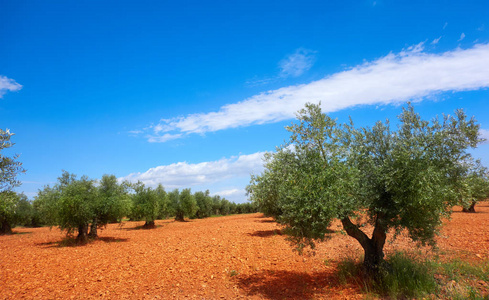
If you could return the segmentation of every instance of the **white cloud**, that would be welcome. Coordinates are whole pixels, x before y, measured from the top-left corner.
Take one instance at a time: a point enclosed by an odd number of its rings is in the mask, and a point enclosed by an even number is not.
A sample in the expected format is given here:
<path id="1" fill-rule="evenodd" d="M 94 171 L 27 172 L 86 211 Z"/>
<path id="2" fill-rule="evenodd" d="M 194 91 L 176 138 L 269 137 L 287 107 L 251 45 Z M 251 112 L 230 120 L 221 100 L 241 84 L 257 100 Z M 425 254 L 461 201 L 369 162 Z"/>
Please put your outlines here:
<path id="1" fill-rule="evenodd" d="M 297 49 L 295 53 L 288 56 L 286 58 L 279 62 L 280 74 L 281 77 L 297 77 L 301 75 L 306 71 L 310 69 L 314 63 L 315 58 L 314 51 L 309 50 L 301 48 Z"/>
<path id="2" fill-rule="evenodd" d="M 430 43 L 434 45 L 438 44 L 438 43 L 442 37 L 441 36 L 438 38 L 435 39 Z"/>
<path id="3" fill-rule="evenodd" d="M 2 98 L 4 94 L 8 91 L 17 91 L 21 89 L 23 87 L 14 80 L 1 75 L 0 76 L 0 98 Z"/>
<path id="4" fill-rule="evenodd" d="M 466 34 L 462 33 L 459 39 L 458 40 L 458 41 L 462 41 L 465 37 L 465 35 Z"/>
<path id="5" fill-rule="evenodd" d="M 212 194 L 214 195 L 218 195 L 222 197 L 226 197 L 240 195 L 244 194 L 247 192 L 243 189 L 231 189 L 227 190 L 223 190 Z"/>
<path id="6" fill-rule="evenodd" d="M 163 142 L 193 133 L 203 133 L 258 124 L 271 123 L 293 118 L 296 112 L 308 102 L 317 103 L 321 100 L 323 112 L 328 113 L 360 105 L 375 105 L 398 104 L 410 100 L 429 97 L 441 92 L 474 90 L 489 87 L 489 44 L 478 44 L 468 49 L 458 49 L 438 54 L 424 53 L 422 42 L 397 54 L 391 53 L 372 62 L 368 62 L 310 83 L 285 87 L 261 93 L 237 103 L 225 105 L 215 112 L 191 114 L 184 117 L 163 120 L 153 128 L 153 133 L 148 140 L 152 142 Z"/>
<path id="7" fill-rule="evenodd" d="M 444 27 L 443 25 L 443 30 L 447 27 L 448 23 L 449 22 L 445 22 Z"/>
<path id="8" fill-rule="evenodd" d="M 182 137 L 182 134 L 170 134 L 166 133 L 162 135 L 148 135 L 147 137 L 149 142 L 153 143 L 156 142 L 166 142 L 172 140 L 177 139 Z M 155 130 L 156 133 L 160 132 L 156 130 Z M 135 132 L 134 130 L 133 132 Z"/>
<path id="9" fill-rule="evenodd" d="M 252 173 L 257 174 L 262 172 L 263 168 L 263 156 L 265 152 L 259 152 L 251 154 L 219 159 L 221 160 L 190 164 L 186 162 L 181 162 L 155 167 L 144 172 L 133 173 L 118 180 L 127 180 L 131 182 L 141 181 L 146 185 L 155 187 L 160 183 L 166 188 L 186 188 L 194 186 L 219 182 L 232 178 L 239 177 L 249 177 Z"/>
<path id="10" fill-rule="evenodd" d="M 480 129 L 479 132 L 479 137 L 485 139 L 485 141 L 480 144 L 489 144 L 489 130 L 485 129 Z"/>

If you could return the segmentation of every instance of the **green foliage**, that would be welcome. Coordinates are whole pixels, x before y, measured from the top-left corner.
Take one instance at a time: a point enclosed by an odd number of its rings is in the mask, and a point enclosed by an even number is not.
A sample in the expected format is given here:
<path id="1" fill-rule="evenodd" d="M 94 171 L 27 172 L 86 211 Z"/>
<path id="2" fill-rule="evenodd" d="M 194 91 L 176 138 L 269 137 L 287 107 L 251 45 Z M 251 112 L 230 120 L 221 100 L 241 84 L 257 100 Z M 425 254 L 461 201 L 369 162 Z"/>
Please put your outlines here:
<path id="1" fill-rule="evenodd" d="M 67 230 L 68 234 L 70 234 L 82 227 L 87 227 L 87 231 L 89 225 L 96 216 L 97 200 L 97 189 L 94 184 L 94 181 L 89 179 L 85 176 L 78 180 L 73 176 L 69 183 L 60 187 L 60 195 L 57 203 L 58 207 L 56 223 L 63 230 Z M 65 171 L 64 175 L 68 173 Z"/>
<path id="2" fill-rule="evenodd" d="M 464 168 L 462 168 L 462 174 L 460 175 L 462 179 L 459 185 L 461 192 L 462 196 L 460 200 L 465 212 L 475 212 L 474 206 L 478 202 L 489 198 L 489 173 L 488 169 L 481 164 L 480 160 L 474 161 L 468 160 L 463 162 L 464 164 Z"/>
<path id="3" fill-rule="evenodd" d="M 177 209 L 184 217 L 192 218 L 195 214 L 196 213 L 198 208 L 197 203 L 194 197 L 191 193 L 191 189 L 183 189 L 181 193 L 180 194 L 179 201 L 179 205 Z"/>
<path id="4" fill-rule="evenodd" d="M 19 173 L 23 173 L 26 171 L 22 167 L 22 163 L 17 161 L 19 155 L 15 155 L 11 157 L 6 156 L 2 153 L 3 149 L 7 149 L 13 146 L 14 144 L 10 139 L 15 134 L 10 133 L 9 129 L 4 130 L 0 128 L 0 192 L 10 190 L 15 187 L 20 185 L 20 183 L 16 177 Z"/>
<path id="5" fill-rule="evenodd" d="M 169 197 L 164 188 L 163 185 L 159 184 L 155 190 L 155 191 L 159 205 L 159 210 L 158 219 L 163 219 L 168 218 L 171 214 L 170 202 Z"/>
<path id="6" fill-rule="evenodd" d="M 320 105 L 307 104 L 298 114 L 299 123 L 286 127 L 291 134 L 289 142 L 266 156 L 265 170 L 261 175 L 253 176 L 247 189 L 251 199 L 259 208 L 285 226 L 285 231 L 300 250 L 306 246 L 314 247 L 315 240 L 323 240 L 330 235 L 328 228 L 334 219 L 340 219 L 346 232 L 360 243 L 365 250 L 365 266 L 377 268 L 382 261 L 386 234 L 389 229 L 401 230 L 406 229 L 413 240 L 434 245 L 434 238 L 443 216 L 448 216 L 450 207 L 459 201 L 461 194 L 459 187 L 461 179 L 461 163 L 470 157 L 466 150 L 477 145 L 479 128 L 474 119 L 470 119 L 459 109 L 454 116 L 444 116 L 443 120 L 434 119 L 430 122 L 421 119 L 411 105 L 404 109 L 399 117 L 400 122 L 397 131 L 391 130 L 388 122 L 377 122 L 373 127 L 355 128 L 353 122 L 341 125 L 321 112 Z M 367 223 L 374 225 L 374 232 L 370 238 L 361 229 Z M 363 211 L 366 218 L 355 218 Z"/>
<path id="7" fill-rule="evenodd" d="M 130 214 L 132 206 L 132 202 L 128 193 L 129 186 L 127 183 L 119 184 L 115 175 L 109 175 L 105 174 L 99 182 L 97 200 L 95 206 L 95 213 L 98 224 L 101 225 L 118 222 L 124 217 Z"/>
<path id="8" fill-rule="evenodd" d="M 194 193 L 194 197 L 196 201 L 198 208 L 196 215 L 197 218 L 206 218 L 211 216 L 212 214 L 213 207 L 212 206 L 212 199 L 209 195 L 209 191 L 208 189 L 205 193 L 200 191 Z"/>
<path id="9" fill-rule="evenodd" d="M 21 183 L 16 178 L 19 173 L 24 173 L 25 171 L 22 167 L 22 163 L 17 161 L 18 155 L 11 157 L 5 156 L 3 150 L 10 148 L 15 144 L 10 139 L 14 134 L 10 133 L 9 129 L 4 130 L 0 128 L 0 234 L 11 233 L 11 228 L 21 221 L 22 217 L 19 208 L 20 195 L 10 191 Z"/>
<path id="10" fill-rule="evenodd" d="M 171 215 L 176 216 L 176 220 L 177 219 L 181 216 L 177 216 L 177 209 L 179 205 L 179 203 L 180 193 L 178 189 L 174 189 L 174 190 L 169 193 L 168 192 L 169 206 L 169 211 Z M 183 221 L 183 215 L 181 218 L 182 218 Z M 178 211 L 179 213 L 181 212 L 179 211 Z"/>
<path id="11" fill-rule="evenodd" d="M 17 194 L 19 199 L 17 203 L 16 211 L 17 217 L 18 215 L 16 225 L 21 225 L 27 227 L 32 225 L 32 219 L 34 215 L 34 210 L 32 204 L 24 194 Z"/>
<path id="12" fill-rule="evenodd" d="M 221 197 L 218 195 L 216 195 L 212 197 L 212 214 L 215 215 L 220 215 L 221 203 Z"/>
<path id="13" fill-rule="evenodd" d="M 44 225 L 57 226 L 71 234 L 78 230 L 78 239 L 85 241 L 88 233 L 88 227 L 91 226 L 90 236 L 97 237 L 97 228 L 105 225 L 110 222 L 120 222 L 122 218 L 130 212 L 132 204 L 128 195 L 128 183 L 119 184 L 115 175 L 104 175 L 97 187 L 95 181 L 84 176 L 79 179 L 73 174 L 63 171 L 62 175 L 58 178 L 58 182 L 54 187 L 46 186 L 39 191 L 33 202 L 33 223 L 36 225 Z"/>
<path id="14" fill-rule="evenodd" d="M 220 205 L 220 209 L 219 210 L 220 214 L 225 216 L 226 215 L 230 214 L 231 210 L 231 204 L 228 200 L 223 198 L 221 201 Z"/>
<path id="15" fill-rule="evenodd" d="M 58 223 L 58 210 L 59 198 L 61 193 L 60 186 L 51 187 L 48 185 L 43 187 L 43 189 L 38 191 L 38 194 L 34 198 L 33 204 L 34 212 L 34 218 L 35 222 L 39 225 L 43 225 L 56 226 Z"/>
<path id="16" fill-rule="evenodd" d="M 8 234 L 12 233 L 11 229 L 18 225 L 28 225 L 30 222 L 32 211 L 30 203 L 27 198 L 24 194 L 19 194 L 12 191 L 6 190 L 1 192 L 0 193 L 0 234 Z"/>
<path id="17" fill-rule="evenodd" d="M 145 220 L 147 224 L 155 221 L 160 213 L 160 205 L 157 193 L 150 187 L 146 187 L 143 183 L 139 182 L 133 186 L 135 192 L 132 196 L 133 205 L 133 209 L 131 215 L 131 219 L 136 220 Z"/>

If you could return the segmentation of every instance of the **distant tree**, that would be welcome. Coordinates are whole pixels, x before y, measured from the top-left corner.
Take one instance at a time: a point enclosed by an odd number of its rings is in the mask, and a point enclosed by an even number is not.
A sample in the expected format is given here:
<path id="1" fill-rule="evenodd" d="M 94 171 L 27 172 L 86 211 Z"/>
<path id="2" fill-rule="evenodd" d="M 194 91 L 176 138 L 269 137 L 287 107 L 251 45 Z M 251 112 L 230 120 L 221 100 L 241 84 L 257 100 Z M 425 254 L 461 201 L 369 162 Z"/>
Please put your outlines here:
<path id="1" fill-rule="evenodd" d="M 229 214 L 230 213 L 231 203 L 227 200 L 228 199 L 222 198 L 220 202 L 220 210 L 219 208 L 220 214 L 225 216 Z"/>
<path id="2" fill-rule="evenodd" d="M 221 197 L 218 195 L 214 195 L 212 198 L 212 214 L 216 215 L 220 215 L 221 213 Z"/>
<path id="3" fill-rule="evenodd" d="M 205 193 L 200 191 L 194 193 L 194 197 L 197 203 L 198 209 L 196 215 L 197 218 L 206 218 L 211 216 L 212 214 L 212 199 L 209 194 L 211 193 L 207 189 Z"/>
<path id="4" fill-rule="evenodd" d="M 475 213 L 475 206 L 478 202 L 489 198 L 489 173 L 488 169 L 481 164 L 480 160 L 478 160 L 473 163 L 470 163 L 468 169 L 465 173 L 462 181 L 464 190 L 462 198 L 462 202 L 463 212 Z"/>
<path id="5" fill-rule="evenodd" d="M 173 216 L 177 216 L 177 210 L 179 203 L 180 193 L 178 189 L 174 189 L 174 190 L 169 193 L 168 192 L 169 208 L 169 214 Z"/>
<path id="6" fill-rule="evenodd" d="M 157 189 L 156 187 L 155 191 L 157 198 L 157 200 L 159 204 L 159 208 L 158 219 L 165 219 L 169 217 L 172 213 L 171 212 L 171 206 L 168 194 L 166 192 L 162 184 L 158 184 Z"/>
<path id="7" fill-rule="evenodd" d="M 185 217 L 192 218 L 195 214 L 198 208 L 197 203 L 195 199 L 191 193 L 190 189 L 183 189 L 181 193 L 179 195 L 177 204 L 175 209 L 176 213 L 175 220 L 178 221 L 184 221 Z"/>
<path id="8" fill-rule="evenodd" d="M 21 225 L 27 227 L 33 226 L 32 225 L 32 221 L 34 214 L 34 210 L 31 201 L 29 201 L 26 195 L 22 193 L 21 194 L 17 194 L 19 200 L 18 200 L 16 212 L 18 216 L 18 219 L 16 225 Z"/>
<path id="9" fill-rule="evenodd" d="M 64 170 L 54 187 L 46 186 L 39 191 L 33 202 L 33 208 L 34 212 L 33 223 L 36 225 L 40 224 L 44 225 L 57 226 L 62 230 L 66 230 L 68 235 L 78 232 L 76 239 L 80 242 L 86 242 L 89 237 L 96 238 L 98 233 L 97 228 L 104 226 L 110 222 L 115 221 L 119 221 L 130 212 L 131 202 L 127 192 L 127 183 L 119 184 L 114 175 L 104 175 L 97 187 L 96 181 L 84 176 L 79 179 L 73 174 Z"/>
<path id="10" fill-rule="evenodd" d="M 80 242 L 86 242 L 88 238 L 88 231 L 90 223 L 96 218 L 98 194 L 98 190 L 95 186 L 95 182 L 87 177 L 84 176 L 79 179 L 65 171 L 59 179 L 60 183 L 58 187 L 60 190 L 59 197 L 57 200 L 57 207 L 56 224 L 63 230 L 67 230 L 68 234 L 71 234 L 77 230 L 78 234 L 76 239 Z"/>
<path id="11" fill-rule="evenodd" d="M 155 228 L 155 221 L 160 213 L 160 205 L 157 193 L 151 187 L 147 187 L 141 182 L 137 182 L 139 183 L 132 185 L 135 192 L 132 196 L 133 205 L 133 209 L 131 215 L 131 219 L 141 220 L 141 219 L 145 220 L 144 228 Z"/>
<path id="12" fill-rule="evenodd" d="M 90 237 L 94 238 L 98 236 L 97 232 L 97 228 L 112 222 L 120 222 L 122 218 L 130 214 L 131 210 L 132 202 L 128 193 L 128 184 L 126 183 L 119 184 L 115 175 L 109 175 L 105 174 L 100 181 L 99 185 L 97 188 L 98 192 L 94 206 L 94 217 L 91 223 L 89 235 Z"/>
<path id="13" fill-rule="evenodd" d="M 229 213 L 232 214 L 237 214 L 238 212 L 238 207 L 236 203 L 232 202 L 230 202 L 229 205 Z"/>
<path id="14" fill-rule="evenodd" d="M 28 222 L 28 218 L 30 218 L 29 212 L 25 205 L 29 205 L 29 203 L 26 196 L 15 192 L 10 190 L 5 190 L 0 193 L 0 235 L 8 234 L 12 234 L 12 228 L 19 224 L 23 225 Z"/>
<path id="15" fill-rule="evenodd" d="M 357 129 L 352 125 L 338 125 L 335 120 L 321 113 L 320 106 L 309 104 L 298 113 L 299 123 L 286 128 L 291 134 L 290 141 L 273 153 L 266 156 L 265 171 L 260 175 L 252 177 L 248 190 L 251 200 L 286 227 L 285 231 L 300 250 L 306 246 L 314 247 L 314 241 L 323 240 L 329 235 L 328 227 L 335 218 L 340 220 L 346 233 L 359 242 L 364 250 L 364 265 L 370 274 L 378 274 L 379 268 L 385 264 L 383 250 L 388 230 L 406 229 L 413 240 L 432 244 L 442 217 L 449 214 L 451 206 L 458 201 L 460 194 L 456 188 L 459 177 L 453 175 L 459 162 L 470 155 L 465 150 L 478 144 L 478 127 L 474 119 L 468 120 L 462 110 L 456 111 L 455 117 L 445 116 L 441 123 L 437 118 L 430 122 L 422 120 L 411 105 L 401 113 L 398 131 L 392 131 L 387 123 L 377 122 L 374 127 Z M 372 237 L 368 236 L 361 228 L 367 223 L 374 226 Z"/>
<path id="16" fill-rule="evenodd" d="M 12 233 L 12 228 L 18 217 L 17 206 L 19 201 L 19 197 L 16 193 L 11 192 L 13 188 L 20 185 L 20 181 L 17 180 L 17 175 L 26 171 L 22 167 L 22 163 L 17 161 L 18 155 L 11 157 L 5 156 L 3 150 L 11 147 L 15 144 L 11 141 L 11 137 L 15 134 L 10 133 L 9 129 L 4 130 L 0 128 L 0 234 L 8 234 Z"/>
<path id="17" fill-rule="evenodd" d="M 55 185 L 57 186 L 51 187 L 48 185 L 44 186 L 43 189 L 38 190 L 38 192 L 33 201 L 34 215 L 33 221 L 35 225 L 43 225 L 56 226 L 58 223 L 58 208 L 59 200 L 61 193 L 59 184 Z"/>

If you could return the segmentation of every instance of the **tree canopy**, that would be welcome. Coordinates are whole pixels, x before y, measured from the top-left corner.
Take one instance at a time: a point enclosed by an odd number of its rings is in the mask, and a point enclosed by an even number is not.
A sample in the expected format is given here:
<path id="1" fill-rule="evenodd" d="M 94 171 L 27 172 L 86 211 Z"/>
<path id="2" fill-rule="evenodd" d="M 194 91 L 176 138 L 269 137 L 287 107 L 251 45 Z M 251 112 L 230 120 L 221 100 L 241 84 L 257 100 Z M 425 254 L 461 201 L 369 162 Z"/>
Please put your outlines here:
<path id="1" fill-rule="evenodd" d="M 4 155 L 4 149 L 11 148 L 14 144 L 11 140 L 11 138 L 14 134 L 7 129 L 6 130 L 0 129 L 0 234 L 8 234 L 12 232 L 11 229 L 19 218 L 18 206 L 20 200 L 20 196 L 13 192 L 12 189 L 20 185 L 20 181 L 17 180 L 17 175 L 26 171 L 22 167 L 22 162 L 17 161 L 18 155 L 15 155 L 11 157 Z"/>
<path id="2" fill-rule="evenodd" d="M 422 120 L 411 105 L 401 111 L 397 130 L 392 130 L 388 121 L 378 122 L 372 127 L 356 128 L 351 120 L 349 124 L 340 124 L 321 112 L 320 105 L 309 104 L 298 112 L 298 123 L 287 127 L 291 134 L 289 142 L 277 148 L 277 152 L 267 154 L 265 158 L 265 169 L 263 173 L 252 177 L 247 189 L 251 199 L 266 213 L 285 226 L 284 230 L 299 249 L 308 246 L 314 247 L 316 240 L 322 241 L 330 235 L 328 228 L 335 219 L 340 220 L 346 233 L 358 241 L 365 252 L 364 263 L 368 270 L 375 271 L 383 262 L 383 249 L 388 231 L 406 229 L 413 240 L 434 245 L 434 238 L 443 216 L 450 214 L 450 207 L 460 200 L 459 182 L 463 179 L 460 175 L 461 162 L 470 156 L 466 150 L 477 145 L 479 127 L 474 119 L 468 119 L 462 110 L 457 110 L 454 116 L 444 116 L 442 121 L 435 117 L 431 122 Z M 373 225 L 373 233 L 366 232 L 362 227 L 367 224 Z"/>
<path id="3" fill-rule="evenodd" d="M 112 221 L 119 221 L 130 212 L 131 205 L 125 184 L 118 184 L 114 175 L 104 175 L 100 183 L 97 186 L 96 181 L 84 176 L 79 179 L 75 175 L 64 171 L 58 179 L 58 183 L 53 187 L 47 186 L 40 190 L 35 198 L 33 205 L 39 212 L 39 221 L 44 224 L 56 226 L 70 234 L 78 232 L 77 239 L 82 242 L 87 241 L 89 228 L 90 226 L 90 237 L 97 237 L 97 228 L 103 226 Z"/>

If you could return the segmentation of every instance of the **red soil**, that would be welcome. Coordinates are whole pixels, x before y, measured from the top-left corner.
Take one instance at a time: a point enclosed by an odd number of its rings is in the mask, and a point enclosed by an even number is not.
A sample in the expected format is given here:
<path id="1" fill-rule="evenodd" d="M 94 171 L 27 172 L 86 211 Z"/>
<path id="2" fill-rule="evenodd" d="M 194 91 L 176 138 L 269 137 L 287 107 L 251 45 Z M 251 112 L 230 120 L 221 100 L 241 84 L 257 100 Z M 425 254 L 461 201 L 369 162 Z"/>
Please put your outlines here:
<path id="1" fill-rule="evenodd" d="M 250 298 L 255 299 L 362 299 L 364 296 L 356 285 L 339 285 L 335 273 L 337 262 L 347 256 L 359 257 L 362 252 L 357 242 L 345 235 L 337 234 L 329 241 L 319 244 L 314 255 L 310 252 L 299 256 L 280 233 L 280 228 L 268 218 L 264 218 L 259 214 L 253 214 L 196 220 L 188 222 L 157 221 L 157 228 L 148 230 L 138 229 L 142 222 L 126 222 L 121 226 L 113 224 L 101 231 L 99 239 L 84 246 L 74 246 L 67 242 L 63 233 L 54 228 L 16 228 L 13 235 L 0 237 L 0 299 L 38 298 L 114 298 L 139 299 L 143 298 L 182 299 Z M 456 208 L 450 221 L 445 222 L 438 244 L 441 253 L 448 258 L 457 257 L 475 262 L 489 259 L 489 203 L 485 202 L 476 206 L 477 214 L 462 213 Z M 386 253 L 391 252 L 395 249 L 412 249 L 415 245 L 402 235 L 392 243 L 386 243 Z M 334 224 L 332 229 L 338 229 L 340 224 Z M 431 254 L 427 248 L 422 248 L 426 253 Z"/>

